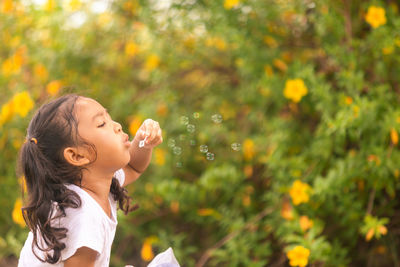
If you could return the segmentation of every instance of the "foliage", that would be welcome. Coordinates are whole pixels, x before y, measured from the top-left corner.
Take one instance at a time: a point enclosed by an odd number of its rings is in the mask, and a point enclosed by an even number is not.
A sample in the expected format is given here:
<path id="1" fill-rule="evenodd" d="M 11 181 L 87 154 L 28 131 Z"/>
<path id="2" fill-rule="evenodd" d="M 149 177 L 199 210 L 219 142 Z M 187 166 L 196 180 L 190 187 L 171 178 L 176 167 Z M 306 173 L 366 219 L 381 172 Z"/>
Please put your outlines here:
<path id="1" fill-rule="evenodd" d="M 396 198 L 400 188 L 398 134 L 400 127 L 399 93 L 400 27 L 399 7 L 397 1 L 269 0 L 228 0 L 114 1 L 102 11 L 100 2 L 50 0 L 43 5 L 28 4 L 24 1 L 2 0 L 0 8 L 1 105 L 0 126 L 0 203 L 0 256 L 17 256 L 28 232 L 12 209 L 19 203 L 21 182 L 15 175 L 16 154 L 25 137 L 25 130 L 34 109 L 49 99 L 68 92 L 74 92 L 96 98 L 132 136 L 145 118 L 158 120 L 163 130 L 165 142 L 154 150 L 152 164 L 137 182 L 127 189 L 141 208 L 128 216 L 119 215 L 119 226 L 113 248 L 112 267 L 126 264 L 143 265 L 155 254 L 171 246 L 180 262 L 186 266 L 278 266 L 311 264 L 329 266 L 373 266 L 399 266 L 400 241 L 397 233 L 400 227 L 399 207 Z"/>

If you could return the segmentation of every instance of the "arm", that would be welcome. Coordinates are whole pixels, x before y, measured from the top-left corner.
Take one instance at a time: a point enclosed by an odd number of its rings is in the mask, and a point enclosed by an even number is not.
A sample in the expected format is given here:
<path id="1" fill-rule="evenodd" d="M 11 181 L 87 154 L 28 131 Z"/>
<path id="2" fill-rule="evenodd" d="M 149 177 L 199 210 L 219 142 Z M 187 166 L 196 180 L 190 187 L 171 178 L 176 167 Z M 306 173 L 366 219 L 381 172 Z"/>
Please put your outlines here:
<path id="1" fill-rule="evenodd" d="M 125 173 L 125 179 L 124 186 L 125 186 L 133 182 L 140 177 L 140 176 L 147 168 L 150 163 L 152 155 L 153 148 L 163 142 L 161 129 L 158 122 L 154 121 L 150 119 L 146 119 L 143 123 L 131 144 L 131 147 L 129 148 L 130 154 L 130 162 L 123 169 Z M 144 139 L 147 136 L 146 142 L 144 147 L 139 147 L 139 141 Z"/>
<path id="2" fill-rule="evenodd" d="M 95 261 L 97 256 L 97 252 L 87 247 L 81 247 L 76 251 L 74 255 L 67 259 L 64 263 L 64 267 L 72 267 L 81 266 L 94 267 Z"/>

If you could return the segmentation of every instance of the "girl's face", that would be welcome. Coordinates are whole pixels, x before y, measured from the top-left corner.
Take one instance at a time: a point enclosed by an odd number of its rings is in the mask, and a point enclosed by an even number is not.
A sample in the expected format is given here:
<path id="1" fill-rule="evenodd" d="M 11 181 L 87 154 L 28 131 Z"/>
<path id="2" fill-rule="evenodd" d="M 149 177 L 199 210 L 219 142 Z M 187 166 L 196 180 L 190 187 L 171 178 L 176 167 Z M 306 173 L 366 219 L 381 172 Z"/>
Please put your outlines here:
<path id="1" fill-rule="evenodd" d="M 96 147 L 97 153 L 96 161 L 91 163 L 91 166 L 99 168 L 105 172 L 113 172 L 127 165 L 130 159 L 130 155 L 129 151 L 130 143 L 128 135 L 123 132 L 120 124 L 112 120 L 106 109 L 96 101 L 90 98 L 80 97 L 76 103 L 76 114 L 78 121 L 78 131 L 81 137 Z"/>

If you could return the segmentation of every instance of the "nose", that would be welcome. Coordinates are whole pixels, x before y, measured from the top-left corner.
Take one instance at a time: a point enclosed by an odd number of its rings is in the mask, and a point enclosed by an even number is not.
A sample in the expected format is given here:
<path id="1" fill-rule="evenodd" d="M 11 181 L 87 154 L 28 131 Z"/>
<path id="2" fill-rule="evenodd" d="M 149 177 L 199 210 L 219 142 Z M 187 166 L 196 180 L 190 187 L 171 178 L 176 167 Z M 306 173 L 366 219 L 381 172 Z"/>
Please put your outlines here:
<path id="1" fill-rule="evenodd" d="M 114 129 L 116 133 L 121 132 L 122 131 L 122 127 L 120 123 L 114 121 Z"/>

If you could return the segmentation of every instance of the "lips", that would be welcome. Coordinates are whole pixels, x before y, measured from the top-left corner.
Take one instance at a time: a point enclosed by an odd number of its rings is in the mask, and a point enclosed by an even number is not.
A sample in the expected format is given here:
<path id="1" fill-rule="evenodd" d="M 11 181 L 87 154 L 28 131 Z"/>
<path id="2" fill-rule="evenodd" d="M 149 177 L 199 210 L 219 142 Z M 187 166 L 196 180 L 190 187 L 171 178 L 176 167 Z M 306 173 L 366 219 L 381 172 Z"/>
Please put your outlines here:
<path id="1" fill-rule="evenodd" d="M 129 136 L 126 134 L 125 135 L 124 133 L 123 138 L 124 145 L 129 146 L 130 146 Z"/>

